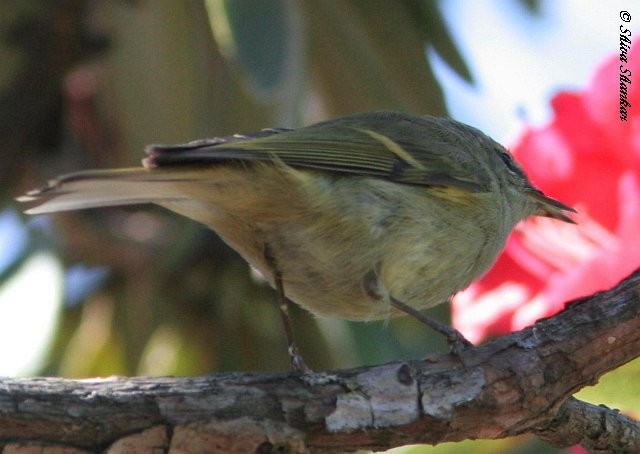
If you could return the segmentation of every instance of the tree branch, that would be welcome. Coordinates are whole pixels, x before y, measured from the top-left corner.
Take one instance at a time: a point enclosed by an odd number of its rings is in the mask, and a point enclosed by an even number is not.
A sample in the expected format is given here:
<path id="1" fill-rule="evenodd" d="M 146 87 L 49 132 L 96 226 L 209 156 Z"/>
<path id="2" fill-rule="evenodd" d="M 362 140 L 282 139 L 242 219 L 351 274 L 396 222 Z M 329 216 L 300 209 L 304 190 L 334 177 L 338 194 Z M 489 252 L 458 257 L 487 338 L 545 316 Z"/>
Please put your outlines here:
<path id="1" fill-rule="evenodd" d="M 494 439 L 531 432 L 560 448 L 578 443 L 592 451 L 640 452 L 640 425 L 616 411 L 584 403 L 569 397 L 583 386 L 594 384 L 600 376 L 640 355 L 640 269 L 611 290 L 574 301 L 564 311 L 529 328 L 462 352 L 460 356 L 440 355 L 421 361 L 395 362 L 379 366 L 307 374 L 287 373 L 220 374 L 213 376 L 181 378 L 121 378 L 70 380 L 54 378 L 0 379 L 0 443 L 15 448 L 28 444 L 67 446 L 82 449 L 125 448 L 223 452 L 270 452 L 285 448 L 292 452 L 326 452 L 362 449 L 383 449 L 410 443 L 437 443 L 474 438 Z"/>

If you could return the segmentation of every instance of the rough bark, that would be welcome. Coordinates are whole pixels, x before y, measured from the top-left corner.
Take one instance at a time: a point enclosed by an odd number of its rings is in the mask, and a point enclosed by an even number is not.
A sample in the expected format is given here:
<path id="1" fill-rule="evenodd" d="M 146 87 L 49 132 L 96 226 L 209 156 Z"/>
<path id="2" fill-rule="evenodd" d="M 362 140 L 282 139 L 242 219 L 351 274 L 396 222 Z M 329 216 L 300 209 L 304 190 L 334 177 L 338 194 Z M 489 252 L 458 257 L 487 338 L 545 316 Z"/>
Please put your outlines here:
<path id="1" fill-rule="evenodd" d="M 383 449 L 411 443 L 437 443 L 479 438 L 496 439 L 531 432 L 557 447 L 579 444 L 594 452 L 640 452 L 640 424 L 613 410 L 576 400 L 570 396 L 582 387 L 595 383 L 601 375 L 640 355 L 640 269 L 611 290 L 572 302 L 565 310 L 526 329 L 462 352 L 459 356 L 439 355 L 420 361 L 395 362 L 384 365 L 302 375 L 295 373 L 232 373 L 190 378 L 150 377 L 73 380 L 54 378 L 0 379 L 0 443 L 9 453 L 49 446 L 74 452 L 102 450 L 148 452 L 172 450 L 183 452 L 341 452 L 359 449 Z"/>

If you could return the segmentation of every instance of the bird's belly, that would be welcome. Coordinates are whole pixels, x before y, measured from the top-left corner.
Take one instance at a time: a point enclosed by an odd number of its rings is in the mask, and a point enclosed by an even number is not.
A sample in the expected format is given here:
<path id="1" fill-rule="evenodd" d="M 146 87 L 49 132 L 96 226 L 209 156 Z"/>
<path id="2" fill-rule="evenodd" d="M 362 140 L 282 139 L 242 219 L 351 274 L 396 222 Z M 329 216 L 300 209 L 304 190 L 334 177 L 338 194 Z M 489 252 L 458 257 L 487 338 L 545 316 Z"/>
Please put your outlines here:
<path id="1" fill-rule="evenodd" d="M 227 171 L 225 176 L 229 190 L 216 196 L 209 207 L 193 206 L 195 198 L 162 204 L 166 207 L 205 224 L 214 230 L 274 286 L 274 267 L 281 273 L 286 296 L 316 315 L 338 317 L 354 320 L 375 320 L 400 314 L 389 305 L 389 295 L 420 310 L 446 301 L 452 294 L 464 287 L 483 270 L 474 269 L 485 246 L 486 229 L 477 230 L 478 223 L 459 222 L 468 229 L 461 232 L 451 228 L 451 217 L 442 211 L 452 209 L 437 198 L 425 197 L 424 188 L 410 188 L 377 179 L 364 179 L 353 185 L 346 179 L 324 177 L 308 172 L 302 173 L 288 169 L 275 169 L 264 178 L 248 179 L 242 174 L 242 183 L 236 183 Z M 375 298 L 363 290 L 363 281 L 372 271 L 377 275 L 381 298 Z M 466 246 L 451 248 L 452 241 L 464 241 Z M 202 186 L 201 193 L 213 193 L 209 187 Z M 294 185 L 289 182 L 293 177 L 298 179 Z M 467 215 L 459 208 L 461 218 Z"/>

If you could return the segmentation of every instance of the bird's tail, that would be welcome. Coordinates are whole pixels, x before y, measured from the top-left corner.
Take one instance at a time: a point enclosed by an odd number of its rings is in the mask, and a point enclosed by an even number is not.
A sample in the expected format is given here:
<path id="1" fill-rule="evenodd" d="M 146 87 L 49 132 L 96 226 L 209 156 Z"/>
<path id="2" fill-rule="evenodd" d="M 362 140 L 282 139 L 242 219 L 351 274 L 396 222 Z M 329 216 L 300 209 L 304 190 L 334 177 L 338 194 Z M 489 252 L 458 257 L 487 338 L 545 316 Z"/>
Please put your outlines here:
<path id="1" fill-rule="evenodd" d="M 179 200 L 185 198 L 176 185 L 167 184 L 167 182 L 197 178 L 197 173 L 188 171 L 163 171 L 159 169 L 150 170 L 143 168 L 126 168 L 107 170 L 93 170 L 74 173 L 62 176 L 50 181 L 46 187 L 31 191 L 16 199 L 20 202 L 36 203 L 36 205 L 24 212 L 31 214 L 40 214 L 79 209 L 109 206 L 137 204 Z"/>

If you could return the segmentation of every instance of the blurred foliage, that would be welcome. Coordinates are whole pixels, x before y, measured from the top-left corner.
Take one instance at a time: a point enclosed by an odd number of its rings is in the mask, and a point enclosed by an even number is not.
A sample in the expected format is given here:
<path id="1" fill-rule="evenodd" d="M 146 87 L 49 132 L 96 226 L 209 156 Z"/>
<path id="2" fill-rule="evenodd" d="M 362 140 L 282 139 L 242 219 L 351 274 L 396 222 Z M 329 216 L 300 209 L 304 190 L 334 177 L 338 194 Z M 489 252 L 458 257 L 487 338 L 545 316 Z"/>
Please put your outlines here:
<path id="1" fill-rule="evenodd" d="M 446 114 L 442 93 L 426 57 L 426 48 L 433 48 L 463 80 L 473 80 L 444 23 L 435 0 L 234 0 L 176 1 L 170 0 L 92 1 L 0 0 L 0 148 L 3 154 L 0 181 L 4 205 L 12 204 L 12 198 L 60 173 L 87 168 L 138 165 L 145 143 L 178 142 L 275 126 L 296 126 L 350 112 L 387 109 L 437 115 Z M 82 304 L 66 308 L 48 361 L 41 373 L 74 377 L 117 374 L 191 375 L 230 370 L 281 370 L 289 367 L 284 338 L 272 291 L 257 278 L 240 258 L 207 229 L 154 207 L 125 207 L 56 214 L 52 245 L 67 265 L 108 266 L 109 279 Z M 384 323 L 348 323 L 337 320 L 318 320 L 294 306 L 292 314 L 297 340 L 308 364 L 317 369 L 384 362 L 394 359 L 419 357 L 444 348 L 443 342 L 414 320 L 404 318 Z M 449 317 L 445 304 L 433 312 L 442 318 Z M 535 11 L 535 1 L 522 2 Z"/>

